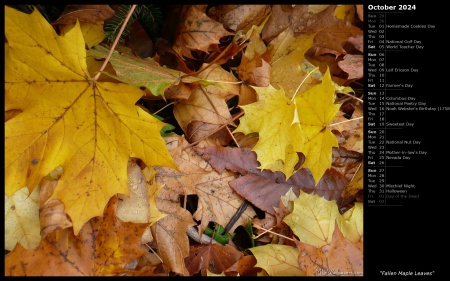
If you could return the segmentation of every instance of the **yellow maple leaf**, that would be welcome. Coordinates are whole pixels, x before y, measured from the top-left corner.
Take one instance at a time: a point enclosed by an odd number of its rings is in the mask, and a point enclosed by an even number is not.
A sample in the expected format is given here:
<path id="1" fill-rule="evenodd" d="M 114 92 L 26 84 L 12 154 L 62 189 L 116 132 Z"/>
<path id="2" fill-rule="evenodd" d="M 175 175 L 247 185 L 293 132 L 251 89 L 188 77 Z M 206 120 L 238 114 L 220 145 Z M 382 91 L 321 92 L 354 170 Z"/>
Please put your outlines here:
<path id="1" fill-rule="evenodd" d="M 130 85 L 92 81 L 87 69 L 85 43 L 79 24 L 62 36 L 58 36 L 51 25 L 44 19 L 36 9 L 29 15 L 5 6 L 5 33 L 8 44 L 5 51 L 5 110 L 15 109 L 22 112 L 5 122 L 5 174 L 6 194 L 10 195 L 24 186 L 34 188 L 40 179 L 59 165 L 65 169 L 52 197 L 62 201 L 73 223 L 74 233 L 77 234 L 83 225 L 91 218 L 102 215 L 104 208 L 111 197 L 118 193 L 128 194 L 127 181 L 127 163 L 130 156 L 142 159 L 147 166 L 159 165 L 177 168 L 159 133 L 164 124 L 135 105 L 144 92 Z"/>
<path id="2" fill-rule="evenodd" d="M 337 223 L 342 233 L 342 235 L 350 241 L 354 243 L 359 242 L 363 234 L 363 203 L 357 201 L 354 206 L 343 214 L 337 218 Z"/>
<path id="3" fill-rule="evenodd" d="M 283 220 L 286 224 L 290 226 L 293 232 L 299 237 L 301 242 L 317 247 L 321 247 L 331 242 L 335 226 L 336 219 L 339 214 L 335 200 L 329 201 L 315 194 L 310 195 L 300 190 L 300 197 L 294 201 L 294 208 L 293 212 L 286 216 Z"/>
<path id="4" fill-rule="evenodd" d="M 269 244 L 262 246 L 254 247 L 249 249 L 253 254 L 257 260 L 257 264 L 255 264 L 255 267 L 259 267 L 264 269 L 269 276 L 304 276 L 307 274 L 299 268 L 298 259 L 299 251 L 297 248 L 285 245 L 279 245 Z"/>
<path id="5" fill-rule="evenodd" d="M 240 123 L 234 132 L 241 132 L 245 134 L 259 132 L 259 140 L 252 150 L 256 152 L 261 169 L 269 169 L 273 171 L 282 171 L 288 179 L 293 174 L 299 159 L 296 152 L 301 152 L 307 157 L 302 168 L 308 168 L 317 184 L 324 172 L 331 167 L 332 153 L 332 146 L 338 146 L 337 139 L 327 126 L 338 112 L 340 105 L 334 103 L 334 97 L 335 89 L 331 81 L 329 70 L 326 71 L 321 83 L 296 96 L 291 101 L 287 98 L 283 89 L 277 90 L 270 85 L 266 87 L 253 87 L 258 95 L 258 101 L 249 105 L 241 106 L 246 114 L 240 119 Z"/>
<path id="6" fill-rule="evenodd" d="M 301 152 L 303 148 L 303 134 L 299 122 L 294 122 L 295 105 L 286 98 L 285 93 L 283 89 L 277 90 L 270 85 L 267 87 L 252 87 L 257 91 L 259 101 L 248 105 L 242 106 L 246 114 L 240 119 L 240 123 L 234 132 L 240 132 L 247 134 L 258 132 L 259 136 L 258 142 L 253 149 L 257 154 L 258 160 L 261 164 L 260 169 L 269 169 L 273 171 L 282 171 L 288 178 L 293 174 L 294 168 L 299 159 L 295 152 Z"/>
<path id="7" fill-rule="evenodd" d="M 334 104 L 335 94 L 335 89 L 331 81 L 331 77 L 328 68 L 322 79 L 322 83 L 316 85 L 299 95 L 295 97 L 295 103 L 297 107 L 297 111 L 305 138 L 305 145 L 303 151 L 306 159 L 302 167 L 310 170 L 316 182 L 317 183 L 327 169 L 331 167 L 332 155 L 332 147 L 338 147 L 338 142 L 335 136 L 327 126 L 329 125 L 340 108 L 340 104 Z"/>
<path id="8" fill-rule="evenodd" d="M 81 30 L 87 46 L 90 48 L 100 43 L 105 39 L 106 35 L 103 29 L 104 23 L 103 19 L 98 21 L 94 23 L 90 22 L 81 22 L 80 25 Z M 60 35 L 64 35 L 65 33 L 66 32 L 71 30 L 75 25 L 75 23 L 71 24 L 68 24 L 60 25 Z"/>

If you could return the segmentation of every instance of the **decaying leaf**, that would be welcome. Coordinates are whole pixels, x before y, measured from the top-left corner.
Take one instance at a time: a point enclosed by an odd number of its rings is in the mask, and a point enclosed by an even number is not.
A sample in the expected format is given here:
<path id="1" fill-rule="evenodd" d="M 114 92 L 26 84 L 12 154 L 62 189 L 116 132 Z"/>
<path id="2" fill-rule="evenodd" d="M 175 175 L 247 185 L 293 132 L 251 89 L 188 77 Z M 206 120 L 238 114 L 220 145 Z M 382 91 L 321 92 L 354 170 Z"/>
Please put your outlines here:
<path id="1" fill-rule="evenodd" d="M 186 258 L 187 267 L 191 275 L 201 272 L 203 276 L 206 276 L 206 269 L 215 274 L 219 274 L 223 272 L 237 262 L 243 255 L 242 253 L 232 246 L 228 245 L 212 244 L 208 244 L 206 245 L 201 245 L 191 246 L 190 253 L 189 257 Z"/>
<path id="2" fill-rule="evenodd" d="M 162 189 L 157 198 L 157 208 L 168 215 L 151 226 L 152 234 L 158 246 L 158 253 L 163 261 L 163 264 L 167 271 L 171 271 L 188 277 L 189 273 L 184 263 L 184 258 L 189 255 L 189 241 L 186 232 L 187 228 L 196 225 L 190 213 L 186 210 L 180 207 L 179 202 L 180 191 L 167 185 Z"/>
<path id="3" fill-rule="evenodd" d="M 59 18 L 53 24 L 74 24 L 77 20 L 80 22 L 85 22 L 94 23 L 100 20 L 105 20 L 110 18 L 114 16 L 115 12 L 109 5 L 67 5 L 64 10 L 61 14 Z"/>
<path id="4" fill-rule="evenodd" d="M 142 91 L 129 85 L 100 82 L 93 84 L 87 69 L 85 43 L 78 23 L 63 36 L 58 36 L 36 9 L 30 16 L 6 6 L 5 32 L 8 43 L 6 47 L 5 90 L 5 110 L 17 109 L 23 112 L 5 122 L 5 138 L 6 194 L 10 196 L 25 185 L 32 191 L 41 178 L 60 165 L 65 168 L 52 197 L 62 201 L 73 223 L 73 228 L 75 235 L 89 219 L 101 215 L 109 199 L 117 193 L 128 194 L 126 182 L 127 174 L 127 163 L 130 156 L 142 159 L 147 166 L 164 165 L 176 168 L 159 133 L 164 124 L 133 104 L 142 96 Z"/>
<path id="5" fill-rule="evenodd" d="M 298 263 L 299 267 L 309 276 L 363 276 L 363 246 L 362 239 L 356 243 L 352 243 L 344 237 L 338 227 L 334 227 L 334 231 L 331 243 L 320 248 L 299 242 L 297 246 L 299 250 Z"/>
<path id="6" fill-rule="evenodd" d="M 193 149 L 206 160 L 217 172 L 222 173 L 224 169 L 239 172 L 242 176 L 229 182 L 230 187 L 234 189 L 237 193 L 252 203 L 257 207 L 264 211 L 274 215 L 276 214 L 274 207 L 278 207 L 281 196 L 285 195 L 291 187 L 295 195 L 299 195 L 300 189 L 309 193 L 314 193 L 328 200 L 335 200 L 339 199 L 344 188 L 348 182 L 343 175 L 333 169 L 327 170 L 322 178 L 317 185 L 316 185 L 310 172 L 306 169 L 301 169 L 295 173 L 292 177 L 286 180 L 284 175 L 280 172 L 273 172 L 268 170 L 262 171 L 258 168 L 258 163 L 256 159 L 256 154 L 248 148 L 236 148 L 216 146 L 209 146 L 204 148 L 196 147 Z"/>
<path id="7" fill-rule="evenodd" d="M 263 22 L 263 21 L 270 12 L 270 5 L 218 5 L 211 7 L 208 11 L 208 15 L 213 19 L 219 22 L 223 23 L 224 27 L 231 30 L 236 31 L 242 30 L 244 34 L 254 25 L 258 25 Z"/>
<path id="8" fill-rule="evenodd" d="M 201 221 L 198 229 L 201 234 L 210 222 L 215 222 L 225 227 L 230 220 L 244 202 L 243 198 L 234 192 L 228 183 L 236 178 L 233 172 L 225 171 L 217 172 L 191 148 L 184 149 L 188 144 L 184 138 L 176 137 L 172 137 L 173 145 L 169 149 L 181 171 L 177 172 L 161 167 L 157 167 L 158 174 L 156 179 L 160 184 L 164 183 L 172 188 L 177 189 L 180 194 L 191 195 L 197 195 L 199 199 L 197 209 L 193 215 L 196 220 Z M 244 225 L 256 215 L 252 208 L 248 207 L 230 229 L 231 234 L 240 225 Z"/>
<path id="9" fill-rule="evenodd" d="M 207 5 L 192 5 L 188 10 L 178 30 L 178 34 L 174 44 L 173 49 L 181 56 L 192 58 L 191 50 L 198 51 L 208 52 L 211 45 L 219 45 L 219 39 L 225 36 L 233 35 L 229 31 L 225 30 L 223 26 L 206 15 L 204 11 Z"/>

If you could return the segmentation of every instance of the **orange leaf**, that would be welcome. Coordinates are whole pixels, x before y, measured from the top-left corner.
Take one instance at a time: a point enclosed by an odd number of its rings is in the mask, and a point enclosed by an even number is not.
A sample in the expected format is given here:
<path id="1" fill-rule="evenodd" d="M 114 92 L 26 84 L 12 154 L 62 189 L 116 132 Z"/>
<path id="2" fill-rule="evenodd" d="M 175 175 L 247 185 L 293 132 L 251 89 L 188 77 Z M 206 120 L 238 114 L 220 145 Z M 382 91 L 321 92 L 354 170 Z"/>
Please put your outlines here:
<path id="1" fill-rule="evenodd" d="M 352 243 L 344 237 L 338 227 L 335 228 L 331 243 L 320 248 L 315 247 L 304 243 L 298 242 L 297 246 L 300 253 L 298 259 L 300 268 L 305 271 L 307 275 L 318 276 L 330 275 L 349 276 L 363 276 L 363 246 L 362 239 L 356 243 Z"/>
<path id="2" fill-rule="evenodd" d="M 121 223 L 116 217 L 115 212 L 118 200 L 115 195 L 110 201 L 106 209 L 104 218 L 95 218 L 83 226 L 76 237 L 71 229 L 66 229 L 54 232 L 43 239 L 37 249 L 26 250 L 19 245 L 5 257 L 5 271 L 7 275 L 18 276 L 90 276 L 111 275 L 117 268 L 123 268 L 128 262 L 148 253 L 141 245 L 141 237 L 148 224 Z"/>
<path id="3" fill-rule="evenodd" d="M 211 273 L 219 274 L 230 267 L 238 261 L 243 255 L 242 253 L 235 248 L 229 245 L 228 244 L 224 246 L 219 244 L 209 244 L 205 245 L 201 245 L 191 246 L 190 251 L 190 255 L 185 261 L 189 263 L 187 266 L 190 274 L 195 274 L 201 271 L 203 276 L 207 268 Z"/>

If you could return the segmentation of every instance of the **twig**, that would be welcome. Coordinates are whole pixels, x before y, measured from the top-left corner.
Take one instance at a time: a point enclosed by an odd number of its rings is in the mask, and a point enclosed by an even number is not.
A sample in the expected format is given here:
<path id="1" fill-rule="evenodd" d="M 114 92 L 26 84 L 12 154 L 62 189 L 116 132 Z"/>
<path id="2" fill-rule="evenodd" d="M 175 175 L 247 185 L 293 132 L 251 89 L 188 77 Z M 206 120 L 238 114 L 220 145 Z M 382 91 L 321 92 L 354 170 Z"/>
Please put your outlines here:
<path id="1" fill-rule="evenodd" d="M 362 116 L 360 117 L 359 117 L 343 121 L 335 123 L 328 125 L 329 127 L 344 123 L 353 121 L 358 120 L 363 118 L 363 116 Z"/>
<path id="2" fill-rule="evenodd" d="M 291 241 L 294 241 L 294 239 L 290 238 L 278 233 L 272 231 L 264 228 L 255 224 L 253 226 L 258 229 L 265 230 L 263 231 L 268 232 L 275 235 L 282 237 Z"/>
<path id="3" fill-rule="evenodd" d="M 343 92 L 338 92 L 341 94 L 343 94 L 355 99 L 362 103 L 364 103 L 364 101 L 362 99 L 358 98 L 353 95 Z"/>
<path id="4" fill-rule="evenodd" d="M 197 229 L 196 228 L 192 226 L 193 227 L 189 227 L 186 232 L 189 237 L 198 243 L 203 244 L 211 244 L 209 243 L 217 244 L 221 244 L 212 238 L 204 234 L 203 234 L 200 236 Z"/>
<path id="5" fill-rule="evenodd" d="M 121 36 L 127 24 L 137 5 L 132 5 L 132 6 L 126 17 L 120 30 L 112 46 L 110 51 L 103 64 L 99 71 L 98 71 L 96 75 L 92 80 L 94 82 L 96 82 L 99 78 L 104 69 L 106 68 L 107 64 L 109 61 L 115 48 L 118 43 Z"/>

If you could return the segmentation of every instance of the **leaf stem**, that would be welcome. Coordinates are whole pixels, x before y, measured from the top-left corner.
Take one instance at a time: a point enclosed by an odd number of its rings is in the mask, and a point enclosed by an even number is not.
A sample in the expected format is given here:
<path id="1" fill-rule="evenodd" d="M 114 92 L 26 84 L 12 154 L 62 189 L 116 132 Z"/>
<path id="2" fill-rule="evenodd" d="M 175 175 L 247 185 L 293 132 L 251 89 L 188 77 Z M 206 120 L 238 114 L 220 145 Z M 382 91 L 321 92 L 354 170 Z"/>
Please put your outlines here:
<path id="1" fill-rule="evenodd" d="M 343 121 L 335 123 L 328 125 L 329 127 L 344 123 L 349 122 L 356 120 L 361 119 L 364 117 L 362 116 L 360 117 L 359 117 Z"/>
<path id="2" fill-rule="evenodd" d="M 95 83 L 99 78 L 101 74 L 106 67 L 108 62 L 110 59 L 115 48 L 118 43 L 121 36 L 127 24 L 137 5 L 132 5 L 132 6 L 126 17 L 118 34 L 110 50 L 110 51 L 103 64 L 99 71 L 98 71 L 96 75 L 92 80 Z"/>
<path id="3" fill-rule="evenodd" d="M 316 67 L 308 73 L 303 80 L 299 85 L 294 94 L 292 97 L 291 101 L 293 101 L 296 95 L 303 84 L 310 75 L 320 67 Z"/>
<path id="4" fill-rule="evenodd" d="M 294 241 L 294 239 L 288 237 L 278 233 L 274 232 L 269 229 L 269 230 L 255 224 L 253 226 L 258 229 L 264 230 L 265 232 L 263 234 L 267 232 L 268 232 L 275 235 L 282 237 L 291 241 Z M 255 239 L 254 237 L 253 239 Z"/>

